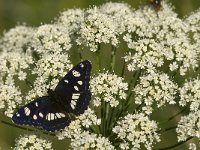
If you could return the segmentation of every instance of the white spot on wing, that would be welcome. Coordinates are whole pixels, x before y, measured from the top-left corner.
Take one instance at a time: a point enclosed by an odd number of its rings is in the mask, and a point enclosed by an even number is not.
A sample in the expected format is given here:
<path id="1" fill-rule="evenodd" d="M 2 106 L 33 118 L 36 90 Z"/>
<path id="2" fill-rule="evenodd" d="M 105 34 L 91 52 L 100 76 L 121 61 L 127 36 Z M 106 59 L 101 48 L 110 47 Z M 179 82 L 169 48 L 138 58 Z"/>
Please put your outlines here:
<path id="1" fill-rule="evenodd" d="M 56 118 L 61 118 L 61 115 L 58 113 L 54 114 L 58 117 Z"/>
<path id="2" fill-rule="evenodd" d="M 37 116 L 35 115 L 33 115 L 33 119 L 36 120 L 37 118 Z"/>
<path id="3" fill-rule="evenodd" d="M 76 93 L 72 95 L 72 99 L 76 99 L 75 100 L 79 99 L 80 94 L 78 93 Z"/>
<path id="4" fill-rule="evenodd" d="M 59 113 L 61 117 L 65 117 L 65 114 L 61 113 Z"/>
<path id="5" fill-rule="evenodd" d="M 81 81 L 76 82 L 80 85 L 82 85 L 84 83 Z"/>
<path id="6" fill-rule="evenodd" d="M 51 120 L 54 120 L 55 115 L 53 114 L 55 113 L 50 113 L 50 116 Z"/>
<path id="7" fill-rule="evenodd" d="M 74 86 L 74 89 L 77 91 L 79 91 L 78 86 Z"/>
<path id="8" fill-rule="evenodd" d="M 40 111 L 39 115 L 42 119 L 43 117 L 43 115 Z"/>
<path id="9" fill-rule="evenodd" d="M 29 108 L 27 107 L 25 107 L 24 110 L 26 116 L 29 116 L 31 112 Z"/>
<path id="10" fill-rule="evenodd" d="M 73 103 L 70 103 L 71 108 L 74 109 L 75 109 L 75 105 L 74 107 Z"/>
<path id="11" fill-rule="evenodd" d="M 38 103 L 36 102 L 35 101 L 35 106 L 38 107 Z"/>
<path id="12" fill-rule="evenodd" d="M 69 83 L 69 81 L 68 80 L 64 80 L 65 83 Z"/>
<path id="13" fill-rule="evenodd" d="M 50 114 L 52 113 L 48 113 L 46 119 L 50 121 L 51 119 L 51 115 Z"/>
<path id="14" fill-rule="evenodd" d="M 17 115 L 15 116 L 20 117 L 20 114 L 18 113 L 15 114 Z"/>
<path id="15" fill-rule="evenodd" d="M 81 62 L 80 65 L 82 69 L 84 66 Z"/>
<path id="16" fill-rule="evenodd" d="M 76 103 L 77 100 L 71 100 L 71 101 L 70 105 L 72 109 L 75 109 Z"/>
<path id="17" fill-rule="evenodd" d="M 76 77 L 80 77 L 80 73 L 78 71 L 74 70 L 73 69 L 72 74 Z"/>

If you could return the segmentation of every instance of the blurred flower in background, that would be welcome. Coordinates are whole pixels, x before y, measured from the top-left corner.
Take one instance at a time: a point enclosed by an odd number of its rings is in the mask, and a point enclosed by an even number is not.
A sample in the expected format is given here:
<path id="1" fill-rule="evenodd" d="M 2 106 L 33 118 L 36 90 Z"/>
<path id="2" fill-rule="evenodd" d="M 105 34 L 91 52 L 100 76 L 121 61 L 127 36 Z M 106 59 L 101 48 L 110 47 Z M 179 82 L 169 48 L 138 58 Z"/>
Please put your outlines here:
<path id="1" fill-rule="evenodd" d="M 8 125 L 14 127 L 17 138 L 16 143 L 11 145 L 15 149 L 37 149 L 38 146 L 42 149 L 60 149 L 141 149 L 157 149 L 182 148 L 198 149 L 200 140 L 199 131 L 199 111 L 200 93 L 199 66 L 200 40 L 199 23 L 200 18 L 199 11 L 194 12 L 189 16 L 183 19 L 179 18 L 177 14 L 168 2 L 162 1 L 159 11 L 149 5 L 142 6 L 137 9 L 133 9 L 130 5 L 123 3 L 114 3 L 110 2 L 97 6 L 93 6 L 86 9 L 69 9 L 62 12 L 54 20 L 51 24 L 43 24 L 37 27 L 34 27 L 23 24 L 15 27 L 4 33 L 0 40 L 0 109 L 2 116 L 10 118 L 18 108 L 40 96 L 47 95 L 47 89 L 54 89 L 58 82 L 76 63 L 86 59 L 92 61 L 92 72 L 90 84 L 90 88 L 92 95 L 91 103 L 86 111 L 81 115 L 77 116 L 65 129 L 55 133 L 47 133 L 37 128 L 23 127 L 22 128 L 2 119 L 1 120 L 3 126 Z M 25 135 L 22 136 L 17 133 L 20 130 L 27 130 Z M 68 140 L 68 145 L 61 145 Z"/>

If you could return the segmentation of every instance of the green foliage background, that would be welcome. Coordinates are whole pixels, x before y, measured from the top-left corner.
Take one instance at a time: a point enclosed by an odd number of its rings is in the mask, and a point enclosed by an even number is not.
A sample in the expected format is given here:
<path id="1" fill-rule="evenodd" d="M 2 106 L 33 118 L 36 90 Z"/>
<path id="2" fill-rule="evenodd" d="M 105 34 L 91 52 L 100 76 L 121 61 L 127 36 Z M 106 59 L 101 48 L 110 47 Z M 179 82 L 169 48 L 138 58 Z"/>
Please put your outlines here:
<path id="1" fill-rule="evenodd" d="M 91 5 L 99 5 L 104 3 L 108 1 L 109 0 L 0 0 L 0 32 L 2 33 L 3 30 L 8 29 L 13 27 L 19 22 L 25 22 L 29 24 L 30 25 L 38 25 L 42 22 L 43 23 L 49 23 L 54 17 L 58 16 L 59 12 L 65 9 L 78 7 L 79 8 L 87 8 Z M 199 8 L 200 4 L 200 0 L 169 0 L 170 4 L 171 2 L 175 7 L 176 13 L 177 11 L 181 18 L 182 17 Z M 132 7 L 136 8 L 148 2 L 148 0 L 123 0 L 123 2 L 129 3 Z M 117 2 L 122 2 L 122 0 L 112 0 L 110 1 Z"/>
<path id="2" fill-rule="evenodd" d="M 60 11 L 70 8 L 87 8 L 92 5 L 100 5 L 108 1 L 106 0 L 0 0 L 0 34 L 1 36 L 4 30 L 8 30 L 13 27 L 18 23 L 22 23 L 25 22 L 29 25 L 33 26 L 37 26 L 43 23 L 50 23 L 54 17 L 58 16 Z M 26 131 L 20 130 L 10 126 L 0 123 L 0 150 L 9 150 L 14 144 L 15 139 L 19 134 L 28 133 Z M 193 11 L 200 7 L 200 0 L 168 0 L 175 8 L 175 10 L 181 18 L 188 15 Z M 122 0 L 129 4 L 134 8 L 147 4 L 149 0 Z M 59 150 L 66 149 L 67 142 L 62 141 L 54 143 L 57 148 L 59 147 Z M 5 120 L 10 121 L 1 115 L 0 116 L 1 120 Z M 120 0 L 114 0 L 111 2 L 123 2 Z M 171 140 L 176 140 L 174 136 Z M 166 141 L 167 144 L 170 141 Z M 181 148 L 179 147 L 177 150 Z M 51 139 L 54 140 L 54 138 Z"/>

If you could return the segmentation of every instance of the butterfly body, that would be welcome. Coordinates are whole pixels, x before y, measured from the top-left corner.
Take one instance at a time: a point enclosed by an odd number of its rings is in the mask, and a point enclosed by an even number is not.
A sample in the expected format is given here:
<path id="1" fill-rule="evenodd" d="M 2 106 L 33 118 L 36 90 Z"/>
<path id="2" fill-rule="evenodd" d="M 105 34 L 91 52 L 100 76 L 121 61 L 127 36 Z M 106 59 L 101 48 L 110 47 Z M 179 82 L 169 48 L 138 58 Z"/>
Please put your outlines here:
<path id="1" fill-rule="evenodd" d="M 48 89 L 47 94 L 49 95 L 40 97 L 22 107 L 13 115 L 12 119 L 14 123 L 19 124 L 31 125 L 35 126 L 40 127 L 48 131 L 54 131 L 62 129 L 70 123 L 71 119 L 70 114 L 79 115 L 83 113 L 87 108 L 89 104 L 91 98 L 91 94 L 89 88 L 90 73 L 91 69 L 91 65 L 89 61 L 85 60 L 72 68 L 59 82 L 55 89 L 56 90 Z"/>

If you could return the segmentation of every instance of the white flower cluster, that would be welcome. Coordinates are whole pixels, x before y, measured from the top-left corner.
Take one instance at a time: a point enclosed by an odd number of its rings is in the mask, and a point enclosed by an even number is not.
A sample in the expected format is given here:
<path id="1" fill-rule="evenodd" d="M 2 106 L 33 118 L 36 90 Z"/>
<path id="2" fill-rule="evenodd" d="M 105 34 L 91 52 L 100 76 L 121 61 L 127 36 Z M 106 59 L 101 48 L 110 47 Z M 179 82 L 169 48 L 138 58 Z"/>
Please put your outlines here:
<path id="1" fill-rule="evenodd" d="M 101 121 L 101 120 L 96 117 L 98 116 L 96 116 L 94 111 L 92 109 L 88 108 L 82 115 L 76 117 L 76 120 L 72 121 L 63 131 L 58 133 L 57 135 L 60 140 L 64 139 L 65 138 L 72 138 L 76 136 L 82 132 L 83 132 L 83 128 L 80 128 L 83 127 L 86 129 L 87 129 L 91 126 L 96 125 L 100 125 Z"/>
<path id="2" fill-rule="evenodd" d="M 190 104 L 190 110 L 193 111 L 198 111 L 200 107 L 200 81 L 199 79 L 195 79 L 190 81 L 185 82 L 183 86 L 180 89 L 179 87 L 180 95 L 180 99 L 179 104 L 182 106 L 186 106 L 189 102 Z"/>
<path id="3" fill-rule="evenodd" d="M 132 149 L 136 150 L 141 149 L 141 146 L 144 145 L 146 149 L 150 150 L 153 148 L 153 144 L 160 141 L 160 139 L 159 134 L 155 131 L 158 131 L 158 127 L 156 122 L 152 120 L 149 119 L 145 114 L 141 113 L 137 113 L 135 114 L 129 114 L 122 119 L 122 120 L 117 122 L 117 127 L 116 125 L 113 129 L 113 132 L 116 133 L 118 138 L 123 141 L 120 145 L 120 148 L 123 149 Z"/>
<path id="4" fill-rule="evenodd" d="M 0 50 L 6 51 L 9 52 L 22 52 L 26 50 L 26 48 L 31 40 L 34 32 L 34 28 L 25 26 L 23 25 L 19 25 L 14 28 L 10 29 L 7 33 L 6 31 L 3 36 L 0 40 Z"/>
<path id="5" fill-rule="evenodd" d="M 179 141 L 185 141 L 187 138 L 192 137 L 196 137 L 200 142 L 200 111 L 195 111 L 197 112 L 191 112 L 190 114 L 186 116 L 182 116 L 180 121 L 179 121 L 178 125 L 176 129 L 178 140 Z"/>
<path id="6" fill-rule="evenodd" d="M 29 92 L 27 95 L 26 99 L 28 100 L 32 100 L 34 98 L 38 96 L 42 96 L 46 94 L 48 88 L 49 89 L 54 89 L 58 83 L 61 78 L 72 68 L 72 65 L 67 54 L 59 53 L 54 53 L 50 54 L 43 54 L 41 57 L 35 64 L 36 67 L 33 69 L 32 74 L 38 75 L 33 84 L 34 86 Z"/>
<path id="7" fill-rule="evenodd" d="M 197 148 L 195 143 L 190 143 L 189 146 L 189 150 L 196 150 Z"/>
<path id="8" fill-rule="evenodd" d="M 62 25 L 52 24 L 45 24 L 47 25 L 42 25 L 36 29 L 36 30 L 33 36 L 32 43 L 30 43 L 30 49 L 35 51 L 39 53 L 39 54 L 48 53 L 56 53 L 65 52 L 71 48 L 71 40 L 69 36 L 68 29 L 68 28 Z"/>
<path id="9" fill-rule="evenodd" d="M 167 104 L 175 104 L 176 102 L 175 100 L 178 87 L 178 85 L 172 81 L 171 81 L 169 76 L 167 74 L 163 73 L 156 72 L 152 71 L 152 72 L 145 74 L 144 75 L 140 77 L 140 83 L 137 85 L 136 86 L 133 91 L 135 92 L 135 102 L 136 104 L 140 104 L 144 103 L 145 107 L 144 108 L 147 114 L 151 113 L 150 105 L 156 104 L 158 108 L 159 107 L 160 107 Z"/>
<path id="10" fill-rule="evenodd" d="M 9 83 L 11 84 L 0 84 L 0 108 L 1 112 L 3 112 L 6 116 L 11 117 L 12 117 L 13 114 L 17 105 L 20 105 L 22 102 L 22 95 L 20 90 L 19 87 L 15 87 L 14 83 Z"/>
<path id="11" fill-rule="evenodd" d="M 109 16 L 109 18 L 112 18 L 117 27 L 117 30 L 118 34 L 122 34 L 122 33 L 126 32 L 126 21 L 124 20 L 127 20 L 133 12 L 132 8 L 127 4 L 123 3 L 117 3 L 109 2 L 107 3 L 106 3 L 99 8 L 101 12 Z"/>
<path id="12" fill-rule="evenodd" d="M 128 85 L 124 80 L 122 77 L 118 77 L 117 75 L 106 72 L 107 73 L 99 73 L 97 76 L 92 78 L 90 82 L 91 86 L 91 92 L 93 96 L 93 105 L 97 107 L 101 105 L 101 100 L 102 100 L 109 103 L 111 107 L 116 107 L 119 103 L 119 101 L 124 100 L 125 100 L 127 95 L 126 92 L 128 89 Z"/>
<path id="13" fill-rule="evenodd" d="M 18 139 L 17 140 L 14 148 L 12 149 L 15 150 L 53 150 L 52 145 L 52 143 L 50 141 L 40 138 L 35 135 L 25 135 L 23 136 L 22 136 Z"/>
<path id="14" fill-rule="evenodd" d="M 190 41 L 188 33 L 190 28 L 189 24 L 186 23 L 182 20 L 178 18 L 176 13 L 174 13 L 171 7 L 163 1 L 162 4 L 162 9 L 157 12 L 149 7 L 145 7 L 136 11 L 131 15 L 127 21 L 127 32 L 123 38 L 127 43 L 128 47 L 133 50 L 125 57 L 125 61 L 128 62 L 128 70 L 133 71 L 139 69 L 137 68 L 144 69 L 149 69 L 161 67 L 168 62 L 170 71 L 179 71 L 181 75 L 185 75 L 186 72 L 192 67 L 194 70 L 198 65 L 198 61 L 197 56 L 198 58 L 199 51 L 194 44 Z"/>
<path id="15" fill-rule="evenodd" d="M 31 65 L 35 62 L 33 62 L 33 58 L 29 55 L 21 53 L 15 52 L 5 52 L 0 55 L 0 67 L 1 71 L 0 74 L 0 78 L 5 78 L 8 74 L 9 75 L 13 77 L 16 76 L 19 80 L 23 80 L 25 79 L 27 74 L 26 72 L 30 65 Z M 4 79 L 0 79 L 2 80 Z"/>
<path id="16" fill-rule="evenodd" d="M 115 148 L 111 145 L 111 144 L 108 139 L 100 135 L 94 134 L 96 133 L 89 132 L 90 128 L 95 128 L 94 126 L 100 125 L 101 121 L 97 117 L 95 114 L 95 112 L 89 108 L 83 114 L 77 117 L 76 116 L 76 120 L 72 121 L 69 126 L 66 127 L 63 131 L 58 133 L 57 135 L 60 140 L 64 139 L 65 138 L 70 138 L 71 140 L 71 141 L 70 145 L 72 149 L 78 149 L 76 150 L 83 149 L 87 149 L 91 148 L 100 150 L 101 149 L 106 149 L 111 150 Z"/>
<path id="17" fill-rule="evenodd" d="M 107 44 L 109 43 L 116 47 L 119 43 L 119 35 L 124 33 L 125 31 L 126 33 L 126 25 L 127 27 L 125 20 L 131 16 L 132 12 L 132 10 L 129 5 L 122 3 L 112 3 L 110 2 L 98 7 L 93 7 L 89 9 L 85 10 L 77 9 L 70 9 L 61 13 L 59 17 L 57 19 L 57 23 L 62 25 L 68 28 L 70 35 L 77 37 L 76 41 L 78 45 L 89 47 L 91 51 L 96 51 L 101 43 Z"/>
<path id="18" fill-rule="evenodd" d="M 99 135 L 86 131 L 83 132 L 79 134 L 80 135 L 75 137 L 75 138 L 71 140 L 71 147 L 75 150 L 84 150 L 88 149 L 103 150 L 114 150 L 114 146 L 112 146 L 111 142 L 105 137 L 101 137 L 103 136 Z"/>
<path id="19" fill-rule="evenodd" d="M 20 83 L 24 80 L 26 79 L 28 70 L 31 64 L 32 66 L 33 62 L 33 58 L 28 54 L 23 53 L 22 49 L 30 39 L 25 37 L 25 32 L 20 33 L 23 35 L 18 35 L 20 39 L 16 38 L 10 39 L 6 36 L 9 35 L 15 35 L 20 34 L 19 32 L 23 29 L 27 32 L 26 27 L 19 26 L 21 27 L 16 27 L 16 29 L 13 29 L 6 34 L 5 33 L 5 37 L 1 38 L 4 40 L 6 39 L 8 43 L 2 43 L 1 47 L 3 51 L 1 55 L 0 56 L 0 71 L 1 69 L 0 76 L 0 108 L 1 112 L 2 112 L 9 117 L 11 117 L 16 107 L 22 103 L 23 95 L 22 88 L 19 88 Z M 18 41 L 19 39 L 23 40 L 17 44 L 13 44 Z M 28 32 L 27 35 L 29 35 Z"/>
<path id="20" fill-rule="evenodd" d="M 98 44 L 103 43 L 109 43 L 113 45 L 113 46 L 117 46 L 118 42 L 119 42 L 117 38 L 117 27 L 112 18 L 109 18 L 109 16 L 100 11 L 97 7 L 93 7 L 95 8 L 90 9 L 85 12 L 85 16 L 84 20 L 80 25 L 79 36 L 77 40 L 77 44 L 80 45 L 85 45 L 90 48 L 91 51 L 96 51 L 98 48 Z"/>
<path id="21" fill-rule="evenodd" d="M 59 139 L 70 138 L 71 142 L 70 145 L 72 149 L 112 149 L 116 148 L 123 149 L 140 149 L 144 147 L 149 150 L 152 149 L 155 143 L 160 141 L 157 123 L 149 118 L 154 109 L 153 106 L 160 107 L 170 104 L 175 104 L 180 97 L 179 106 L 186 106 L 189 104 L 191 111 L 189 115 L 181 118 L 177 128 L 178 140 L 183 141 L 190 137 L 195 137 L 200 139 L 200 82 L 199 78 L 187 81 L 184 76 L 189 70 L 197 68 L 199 63 L 200 45 L 200 10 L 194 13 L 184 20 L 179 18 L 170 5 L 166 2 L 162 0 L 162 9 L 156 11 L 149 6 L 145 6 L 137 10 L 133 10 L 129 5 L 121 3 L 114 3 L 110 2 L 98 7 L 92 7 L 86 10 L 76 9 L 72 9 L 62 12 L 53 24 L 44 24 L 38 27 L 28 27 L 24 25 L 20 25 L 4 33 L 0 40 L 0 111 L 11 118 L 16 108 L 31 101 L 40 96 L 46 95 L 47 89 L 54 89 L 61 78 L 72 68 L 72 64 L 70 60 L 70 54 L 74 58 L 78 57 L 77 44 L 80 49 L 85 46 L 94 52 L 108 46 L 117 47 L 120 43 L 120 39 L 127 44 L 128 49 L 125 55 L 123 50 L 116 54 L 121 54 L 129 71 L 135 71 L 139 69 L 142 73 L 131 94 L 130 101 L 123 102 L 127 99 L 128 85 L 124 80 L 129 78 L 132 73 L 124 72 L 124 78 L 105 71 L 96 75 L 91 77 L 90 84 L 90 88 L 92 95 L 92 108 L 96 109 L 95 111 L 89 108 L 81 115 L 77 116 L 70 116 L 76 118 L 62 131 L 56 134 Z M 18 139 L 14 149 L 53 149 L 49 141 L 40 139 L 35 135 L 26 135 Z M 135 107 L 128 102 L 132 101 L 139 105 L 141 113 L 128 114 L 129 110 Z M 171 74 L 181 75 L 181 87 L 178 87 L 179 82 L 175 83 L 177 80 L 170 77 Z M 111 137 L 104 137 L 103 131 L 107 133 L 111 133 Z M 111 53 L 112 60 L 118 61 L 114 53 Z M 99 53 L 93 53 L 90 57 L 100 57 Z M 190 149 L 196 149 L 195 144 L 190 144 Z M 83 53 L 82 57 L 87 59 L 89 54 Z M 117 107 L 114 112 L 108 106 Z M 107 103 L 104 110 L 102 102 Z"/>
<path id="22" fill-rule="evenodd" d="M 1 96 L 0 99 L 0 110 L 8 116 L 11 117 L 16 107 L 35 99 L 36 97 L 46 95 L 47 89 L 50 88 L 54 88 L 58 82 L 60 78 L 64 76 L 72 67 L 71 61 L 69 60 L 69 56 L 66 52 L 71 48 L 71 40 L 69 36 L 68 31 L 64 26 L 56 25 L 42 25 L 37 28 L 32 28 L 24 26 L 18 26 L 4 34 L 4 35 L 0 40 L 2 43 L 1 47 L 2 53 L 0 57 L 0 70 L 1 68 L 0 77 Z"/>
<path id="23" fill-rule="evenodd" d="M 84 20 L 84 11 L 80 9 L 69 9 L 65 11 L 60 14 L 59 18 L 57 18 L 57 23 L 62 25 L 68 28 L 68 29 L 71 35 L 72 34 L 76 34 L 76 32 L 80 29 L 80 25 Z"/>
<path id="24" fill-rule="evenodd" d="M 192 36 L 193 40 L 193 42 L 195 42 L 197 47 L 196 48 L 199 52 L 200 50 L 200 40 L 199 42 L 200 36 L 200 9 L 199 9 L 195 12 L 194 12 L 185 19 L 185 22 L 190 25 L 190 32 L 193 34 L 189 34 Z"/>

